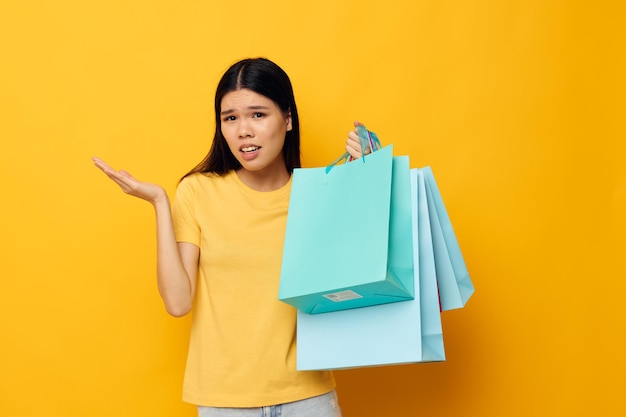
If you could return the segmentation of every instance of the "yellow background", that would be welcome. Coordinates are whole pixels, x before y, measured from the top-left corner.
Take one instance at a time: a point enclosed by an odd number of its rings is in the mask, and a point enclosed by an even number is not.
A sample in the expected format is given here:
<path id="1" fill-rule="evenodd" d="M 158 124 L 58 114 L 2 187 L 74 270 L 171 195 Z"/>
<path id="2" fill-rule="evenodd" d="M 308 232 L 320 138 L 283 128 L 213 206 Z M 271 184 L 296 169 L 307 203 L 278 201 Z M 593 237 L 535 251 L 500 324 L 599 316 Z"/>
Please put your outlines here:
<path id="1" fill-rule="evenodd" d="M 626 243 L 625 88 L 624 14 L 619 1 L 484 0 L 464 1 L 215 1 L 115 0 L 104 2 L 81 1 L 3 0 L 0 8 L 0 173 L 2 180 L 0 274 L 0 416 L 194 416 L 195 408 L 180 401 L 189 320 L 168 317 L 155 290 L 154 216 L 148 204 L 125 196 L 90 164 L 92 154 L 174 191 L 177 179 L 205 155 L 213 129 L 212 101 L 216 82 L 228 65 L 245 56 L 268 56 L 285 68 L 292 78 L 301 113 L 304 163 L 308 166 L 324 165 L 339 155 L 352 120 L 362 120 L 399 154 L 410 154 L 412 166 L 433 166 L 477 291 L 465 309 L 443 313 L 447 363 L 360 369 L 336 373 L 344 416 L 457 416 L 624 415 L 626 265 L 623 252 Z"/>

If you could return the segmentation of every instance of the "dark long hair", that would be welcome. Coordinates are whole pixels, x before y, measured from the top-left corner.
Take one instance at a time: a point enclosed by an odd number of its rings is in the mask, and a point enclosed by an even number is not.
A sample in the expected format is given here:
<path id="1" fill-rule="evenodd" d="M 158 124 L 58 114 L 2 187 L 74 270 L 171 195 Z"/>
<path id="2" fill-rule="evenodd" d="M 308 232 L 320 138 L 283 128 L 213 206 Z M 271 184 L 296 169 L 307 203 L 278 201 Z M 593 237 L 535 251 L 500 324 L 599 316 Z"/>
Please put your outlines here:
<path id="1" fill-rule="evenodd" d="M 291 174 L 294 168 L 300 167 L 300 138 L 299 119 L 292 86 L 288 75 L 275 63 L 265 58 L 252 58 L 242 60 L 232 65 L 224 74 L 218 84 L 215 96 L 215 112 L 216 128 L 212 144 L 208 154 L 201 162 L 183 177 L 196 173 L 212 173 L 223 175 L 230 171 L 240 169 L 241 165 L 230 150 L 221 130 L 221 103 L 223 98 L 227 93 L 242 89 L 249 89 L 272 100 L 285 115 L 289 113 L 291 117 L 292 129 L 287 132 L 282 151 L 287 170 Z"/>

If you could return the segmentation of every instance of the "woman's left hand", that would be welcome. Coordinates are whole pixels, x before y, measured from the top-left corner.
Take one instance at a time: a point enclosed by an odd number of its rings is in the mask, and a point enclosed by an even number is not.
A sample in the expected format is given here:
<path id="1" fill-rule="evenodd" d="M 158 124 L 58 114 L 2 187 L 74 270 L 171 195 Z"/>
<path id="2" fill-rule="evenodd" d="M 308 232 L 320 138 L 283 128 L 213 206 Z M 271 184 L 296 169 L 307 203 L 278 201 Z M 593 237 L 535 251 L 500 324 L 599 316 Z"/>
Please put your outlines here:
<path id="1" fill-rule="evenodd" d="M 368 145 L 364 152 L 362 151 L 359 138 L 356 129 L 357 126 L 364 126 L 364 124 L 358 121 L 354 122 L 355 129 L 349 132 L 348 137 L 346 143 L 346 150 L 350 155 L 354 159 L 358 159 L 364 154 L 369 154 L 371 151 Z"/>

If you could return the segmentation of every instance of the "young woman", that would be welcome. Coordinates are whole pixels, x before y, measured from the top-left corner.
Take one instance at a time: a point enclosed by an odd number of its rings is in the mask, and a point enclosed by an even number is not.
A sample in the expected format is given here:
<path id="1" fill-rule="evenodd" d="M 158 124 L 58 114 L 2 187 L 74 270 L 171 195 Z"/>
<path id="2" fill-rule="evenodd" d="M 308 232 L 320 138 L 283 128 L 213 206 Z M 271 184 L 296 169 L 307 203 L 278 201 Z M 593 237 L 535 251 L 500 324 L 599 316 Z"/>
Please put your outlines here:
<path id="1" fill-rule="evenodd" d="M 117 171 L 96 157 L 93 162 L 127 193 L 150 202 L 154 206 L 157 222 L 157 278 L 159 291 L 168 312 L 177 317 L 194 311 L 182 399 L 198 406 L 199 416 L 232 416 L 335 417 L 341 415 L 334 389 L 335 383 L 331 372 L 297 372 L 295 366 L 296 310 L 277 300 L 282 251 L 293 168 L 300 167 L 300 145 L 298 113 L 289 76 L 278 66 L 265 58 L 240 60 L 229 68 L 218 83 L 215 99 L 216 132 L 208 155 L 180 181 L 172 207 L 164 189 L 159 185 L 138 181 L 125 171 Z M 346 151 L 356 159 L 362 154 L 356 130 L 347 134 Z"/>

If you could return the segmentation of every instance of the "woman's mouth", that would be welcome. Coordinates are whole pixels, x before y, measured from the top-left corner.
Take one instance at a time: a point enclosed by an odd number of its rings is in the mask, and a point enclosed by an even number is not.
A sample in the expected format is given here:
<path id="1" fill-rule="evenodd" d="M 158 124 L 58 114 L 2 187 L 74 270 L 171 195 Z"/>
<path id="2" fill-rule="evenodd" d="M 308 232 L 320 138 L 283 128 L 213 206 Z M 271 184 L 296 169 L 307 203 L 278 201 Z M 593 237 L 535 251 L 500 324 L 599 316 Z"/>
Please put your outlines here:
<path id="1" fill-rule="evenodd" d="M 252 145 L 241 146 L 240 150 L 242 157 L 246 161 L 254 159 L 258 155 L 261 148 L 260 146 Z"/>
<path id="2" fill-rule="evenodd" d="M 245 153 L 243 154 L 252 153 L 258 150 L 261 147 L 255 146 L 249 146 L 241 148 L 241 152 Z"/>

